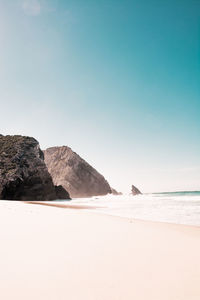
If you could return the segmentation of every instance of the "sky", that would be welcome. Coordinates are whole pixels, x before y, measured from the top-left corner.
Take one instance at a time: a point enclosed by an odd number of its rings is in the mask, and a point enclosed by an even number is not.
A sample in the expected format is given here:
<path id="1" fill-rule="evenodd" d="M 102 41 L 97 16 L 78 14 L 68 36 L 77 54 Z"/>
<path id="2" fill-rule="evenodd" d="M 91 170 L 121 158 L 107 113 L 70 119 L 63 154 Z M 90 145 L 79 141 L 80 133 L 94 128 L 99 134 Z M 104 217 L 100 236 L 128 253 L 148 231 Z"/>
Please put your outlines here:
<path id="1" fill-rule="evenodd" d="M 35 137 L 39 142 L 42 149 L 53 146 L 66 145 L 70 147 L 106 177 L 111 185 L 118 190 L 126 193 L 130 192 L 132 183 L 143 192 L 151 192 L 189 190 L 200 190 L 200 0 L 139 0 L 97 0 L 0 0 L 0 101 L 1 107 L 0 134 L 21 134 Z"/>

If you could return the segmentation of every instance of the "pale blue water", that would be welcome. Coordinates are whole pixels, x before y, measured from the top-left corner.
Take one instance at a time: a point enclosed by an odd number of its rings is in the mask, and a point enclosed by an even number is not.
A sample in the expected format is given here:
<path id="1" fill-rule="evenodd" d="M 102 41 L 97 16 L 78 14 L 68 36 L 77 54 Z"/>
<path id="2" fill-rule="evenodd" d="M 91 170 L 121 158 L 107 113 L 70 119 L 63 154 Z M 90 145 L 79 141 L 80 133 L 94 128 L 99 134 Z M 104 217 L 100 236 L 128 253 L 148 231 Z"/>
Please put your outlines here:
<path id="1" fill-rule="evenodd" d="M 99 206 L 95 211 L 101 213 L 129 218 L 145 220 L 183 224 L 196 225 L 200 225 L 200 191 L 192 192 L 186 192 L 181 192 L 145 194 L 136 196 L 124 195 L 120 196 L 106 195 L 107 196 L 89 198 L 72 200 L 74 204 L 86 204 L 92 206 Z"/>

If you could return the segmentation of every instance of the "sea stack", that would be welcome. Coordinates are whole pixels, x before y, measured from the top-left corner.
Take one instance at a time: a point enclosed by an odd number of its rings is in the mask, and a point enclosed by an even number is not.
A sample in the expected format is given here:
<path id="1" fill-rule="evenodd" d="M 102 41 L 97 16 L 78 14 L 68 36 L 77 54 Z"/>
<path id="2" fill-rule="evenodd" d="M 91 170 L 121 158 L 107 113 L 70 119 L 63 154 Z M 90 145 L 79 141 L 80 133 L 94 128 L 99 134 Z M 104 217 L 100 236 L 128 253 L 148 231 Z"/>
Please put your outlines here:
<path id="1" fill-rule="evenodd" d="M 136 195 L 142 194 L 138 188 L 137 188 L 133 185 L 132 184 L 131 194 L 135 196 Z"/>
<path id="2" fill-rule="evenodd" d="M 0 199 L 15 200 L 51 200 L 58 199 L 57 190 L 60 195 L 60 188 L 56 188 L 54 185 L 51 177 L 44 162 L 44 157 L 43 153 L 40 149 L 39 144 L 34 138 L 30 137 L 17 135 L 11 136 L 4 136 L 0 135 Z M 62 198 L 68 199 L 70 195 L 62 190 Z"/>
<path id="3" fill-rule="evenodd" d="M 96 196 L 105 195 L 111 193 L 111 189 L 108 183 L 103 176 L 99 173 L 90 165 L 77 154 L 71 150 L 72 149 L 66 146 L 60 147 L 53 147 L 49 148 L 44 151 L 45 162 L 47 166 L 48 170 L 52 177 L 55 185 L 62 185 L 70 194 L 71 198 L 76 198 Z"/>

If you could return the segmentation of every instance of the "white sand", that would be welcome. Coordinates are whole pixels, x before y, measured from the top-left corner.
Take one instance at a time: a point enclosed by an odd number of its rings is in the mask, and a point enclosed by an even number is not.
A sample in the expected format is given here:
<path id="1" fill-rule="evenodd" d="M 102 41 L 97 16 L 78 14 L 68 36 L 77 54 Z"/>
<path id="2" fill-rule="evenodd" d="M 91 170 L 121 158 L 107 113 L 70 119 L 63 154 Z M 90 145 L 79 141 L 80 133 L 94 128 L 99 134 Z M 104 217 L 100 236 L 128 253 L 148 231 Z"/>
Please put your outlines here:
<path id="1" fill-rule="evenodd" d="M 200 300 L 200 228 L 187 226 L 137 221 L 97 214 L 93 211 L 66 209 L 14 202 L 0 201 L 0 299 L 5 300 L 82 300 L 180 300 Z"/>

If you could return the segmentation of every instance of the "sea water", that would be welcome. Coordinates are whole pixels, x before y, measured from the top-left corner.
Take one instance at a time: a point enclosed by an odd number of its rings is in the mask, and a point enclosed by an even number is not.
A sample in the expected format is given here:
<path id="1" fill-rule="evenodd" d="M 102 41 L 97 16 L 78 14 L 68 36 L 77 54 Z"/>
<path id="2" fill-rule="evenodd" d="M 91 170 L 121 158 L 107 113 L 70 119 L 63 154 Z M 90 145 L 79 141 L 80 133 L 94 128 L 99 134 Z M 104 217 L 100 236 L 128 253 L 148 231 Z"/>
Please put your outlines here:
<path id="1" fill-rule="evenodd" d="M 164 193 L 160 193 L 144 194 L 135 196 L 129 195 L 121 195 L 119 196 L 109 195 L 98 197 L 79 199 L 72 200 L 74 204 L 90 205 L 96 207 L 95 211 L 101 213 L 133 219 L 149 220 L 154 221 L 174 223 L 181 224 L 196 225 L 200 226 L 200 191 L 195 192 L 182 192 Z"/>

